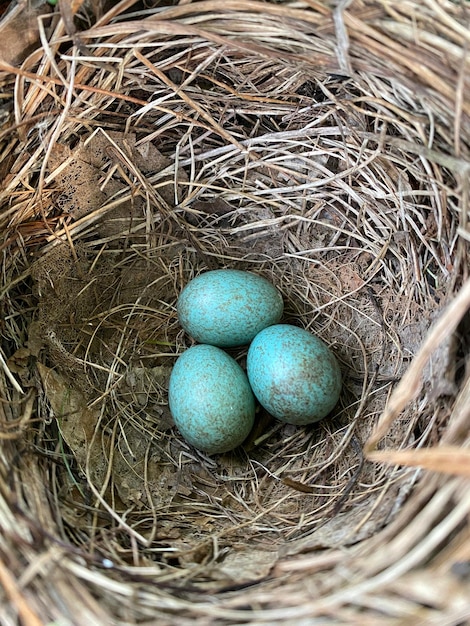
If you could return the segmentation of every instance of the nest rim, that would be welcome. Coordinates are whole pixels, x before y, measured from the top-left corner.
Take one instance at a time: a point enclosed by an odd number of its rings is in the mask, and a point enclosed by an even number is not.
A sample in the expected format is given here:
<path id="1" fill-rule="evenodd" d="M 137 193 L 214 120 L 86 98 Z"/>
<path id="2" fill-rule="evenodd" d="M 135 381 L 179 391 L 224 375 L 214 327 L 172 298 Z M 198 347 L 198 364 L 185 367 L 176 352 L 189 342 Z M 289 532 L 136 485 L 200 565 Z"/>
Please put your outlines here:
<path id="1" fill-rule="evenodd" d="M 106 328 L 106 342 L 77 351 L 82 366 L 114 342 L 114 359 L 93 364 L 93 381 L 100 393 L 85 402 L 78 391 L 68 405 L 86 421 L 106 397 L 123 420 L 117 427 L 98 418 L 111 439 L 124 424 L 137 421 L 141 434 L 151 432 L 173 472 L 198 464 L 199 480 L 246 480 L 241 467 L 248 457 L 253 481 L 229 493 L 240 509 L 227 509 L 218 484 L 203 502 L 188 503 L 205 511 L 208 530 L 202 541 L 188 542 L 171 534 L 177 515 L 168 504 L 167 546 L 152 545 L 167 561 L 152 558 L 137 546 L 151 546 L 161 511 L 152 503 L 133 519 L 90 478 L 87 482 L 102 511 L 95 510 L 89 550 L 82 550 L 84 529 L 61 517 L 57 463 L 35 466 L 30 453 L 0 479 L 7 539 L 2 548 L 15 564 L 25 542 L 34 554 L 19 587 L 11 575 L 0 569 L 12 610 L 25 619 L 62 617 L 58 605 L 48 612 L 45 573 L 57 569 L 63 602 L 70 607 L 80 595 L 86 599 L 84 617 L 111 621 L 94 597 L 100 590 L 110 611 L 116 596 L 120 620 L 131 610 L 130 597 L 139 589 L 135 620 L 150 620 L 157 606 L 163 610 L 162 623 L 189 623 L 195 614 L 209 623 L 271 623 L 329 615 L 346 620 L 349 610 L 367 607 L 377 617 L 371 598 L 379 589 L 388 618 L 393 617 L 388 594 L 402 594 L 415 608 L 430 600 L 419 586 L 419 576 L 429 584 L 434 571 L 463 593 L 453 565 L 470 552 L 464 540 L 469 503 L 465 488 L 469 464 L 464 433 L 468 420 L 468 371 L 460 364 L 457 388 L 421 397 L 423 374 L 437 351 L 448 368 L 453 339 L 470 306 L 468 274 L 468 230 L 465 217 L 468 169 L 465 127 L 469 112 L 462 96 L 456 112 L 447 105 L 455 82 L 454 58 L 463 37 L 460 20 L 466 7 L 446 2 L 447 13 L 431 0 L 420 18 L 422 41 L 449 52 L 448 81 L 434 59 L 419 70 L 408 54 L 410 9 L 383 2 L 368 3 L 381 19 L 372 18 L 355 6 L 335 11 L 308 1 L 305 8 L 267 3 L 228 3 L 222 11 L 210 1 L 159 9 L 156 15 L 125 23 L 118 14 L 134 2 L 121 3 L 82 35 L 97 55 L 80 65 L 74 56 L 59 56 L 59 43 L 72 41 L 65 30 L 66 16 L 57 11 L 45 50 L 31 54 L 20 69 L 2 64 L 5 86 L 15 82 L 15 123 L 2 134 L 5 154 L 18 140 L 35 146 L 37 162 L 21 158 L 2 190 L 4 249 L 13 255 L 4 264 L 8 343 L 4 347 L 2 391 L 10 406 L 2 405 L 4 467 L 34 445 L 24 434 L 44 434 L 47 403 L 30 394 L 21 399 L 21 350 L 29 317 L 19 318 L 15 301 L 30 273 L 29 249 L 39 251 L 34 266 L 36 288 L 47 294 L 49 311 L 61 271 L 78 283 L 80 271 L 86 275 L 74 297 L 95 283 L 102 299 L 109 281 L 107 309 L 86 309 L 86 319 L 96 321 L 93 340 Z M 347 371 L 361 368 L 359 382 L 350 377 L 337 421 L 319 425 L 323 439 L 307 428 L 266 440 L 271 456 L 237 453 L 228 461 L 201 455 L 180 441 L 174 450 L 174 430 L 154 431 L 155 424 L 129 411 L 129 389 L 119 398 L 114 391 L 116 371 L 124 381 L 126 356 L 138 353 L 137 364 L 160 369 L 190 344 L 175 322 L 175 298 L 191 275 L 215 265 L 254 267 L 288 292 L 288 318 L 327 337 Z M 65 205 L 73 219 L 57 214 L 56 186 L 77 172 L 50 165 L 55 143 L 72 146 L 64 162 L 75 163 L 80 149 L 81 176 L 94 176 L 93 167 L 106 156 L 105 184 L 118 172 L 120 184 L 106 191 L 99 209 Z M 150 227 L 151 210 L 143 203 L 143 220 L 117 216 L 129 231 L 131 255 L 122 261 L 122 231 L 99 230 L 104 218 L 133 200 L 138 184 L 159 208 L 159 231 Z M 165 285 L 165 298 L 153 296 L 139 309 L 145 293 L 128 302 L 115 297 L 110 264 L 119 268 L 119 285 L 132 293 L 131 274 L 159 264 L 165 267 L 150 284 Z M 125 50 L 141 42 L 130 64 L 128 94 L 95 85 L 95 74 L 105 76 L 111 58 L 96 61 L 112 47 Z M 311 496 L 321 485 L 305 481 L 307 470 L 321 478 L 326 453 L 296 467 L 285 461 L 304 445 L 304 458 L 323 445 L 335 462 L 329 482 L 342 475 L 333 505 L 327 491 Z M 362 293 L 368 294 L 359 316 L 375 323 L 395 351 L 396 362 L 379 385 L 380 341 L 369 343 L 356 315 Z M 146 45 L 157 32 L 166 51 L 174 38 L 198 42 L 193 65 L 181 72 L 183 52 L 155 61 Z M 93 114 L 86 122 L 74 111 L 73 88 L 83 89 L 81 100 L 111 119 L 127 106 L 140 107 L 135 128 L 120 127 Z M 214 107 L 214 100 L 234 77 L 243 52 L 252 87 L 225 91 L 238 115 L 230 117 Z M 167 134 L 171 161 L 143 180 L 141 173 L 151 143 Z M 300 72 L 311 66 L 312 50 L 317 54 L 324 80 L 298 84 L 316 95 L 295 94 L 295 108 L 288 95 Z M 136 62 L 151 84 L 160 81 L 163 96 L 150 106 L 132 85 Z M 334 528 L 322 536 L 323 506 L 343 525 L 352 506 L 360 513 L 346 522 L 355 533 L 350 545 Z M 122 352 L 110 330 L 124 310 L 136 336 L 144 328 L 148 338 L 140 343 L 132 334 Z M 50 94 L 61 103 L 63 119 L 44 128 L 38 120 Z M 288 511 L 280 509 L 279 482 L 288 502 L 303 500 L 307 513 L 288 527 Z M 259 567 L 249 570 L 241 544 L 251 529 Z M 457 616 L 467 610 L 438 597 L 427 610 Z M 386 518 L 368 534 L 367 523 L 391 492 Z M 431 314 L 436 305 L 445 307 L 435 325 L 420 328 L 415 316 Z M 53 383 L 60 390 L 64 382 L 45 370 L 41 378 L 50 405 Z M 49 339 L 49 367 L 71 335 Z M 291 70 L 291 82 L 274 81 L 264 63 L 270 53 L 282 78 Z M 150 134 L 144 118 L 153 110 L 164 118 L 160 128 Z M 343 79 L 331 80 L 336 55 L 338 77 L 347 70 L 356 80 L 350 92 Z M 239 554 L 228 575 L 219 567 L 232 547 Z M 305 573 L 322 597 L 313 601 L 306 595 L 302 579 Z M 320 519 L 308 527 L 308 498 L 319 505 Z M 38 520 L 25 513 L 32 500 L 20 484 L 28 479 Z M 40 58 L 59 58 L 36 81 Z M 260 503 L 257 493 L 273 480 L 271 501 Z M 38 193 L 23 183 L 29 169 L 42 195 L 38 212 Z M 56 264 L 61 254 L 66 260 L 56 273 L 43 262 L 48 254 Z M 403 347 L 402 323 L 419 337 Z M 99 525 L 104 514 L 114 524 L 107 540 Z M 44 549 L 48 556 L 36 579 L 34 562 Z M 177 506 L 188 497 L 185 483 L 176 486 Z M 374 277 L 396 290 L 387 301 Z M 421 61 L 433 53 L 418 41 L 415 51 Z M 280 527 L 259 523 L 273 509 Z M 264 37 L 253 23 L 266 8 Z M 219 77 L 205 82 L 211 62 L 221 69 Z M 51 476 L 52 501 L 40 484 L 45 475 Z M 343 588 L 340 571 L 346 567 L 355 580 Z M 176 129 L 183 122 L 199 132 L 193 137 Z M 410 100 L 413 72 L 419 74 L 415 101 Z M 344 466 L 337 459 L 349 445 L 353 454 Z M 325 34 L 306 41 L 312 23 Z M 367 412 L 376 417 L 375 424 L 357 426 Z M 275 535 L 286 538 L 269 560 Z M 130 467 L 133 441 L 123 455 L 125 467 Z M 188 180 L 176 180 L 180 166 L 190 171 Z M 448 127 L 454 128 L 453 152 L 448 150 Z M 225 514 L 232 520 L 217 531 L 217 520 Z M 276 51 L 272 32 L 286 35 Z M 322 126 L 305 103 L 329 121 Z M 298 201 L 307 188 L 316 201 Z M 140 518 L 150 517 L 150 530 L 143 532 Z M 88 471 L 91 459 L 89 448 L 81 458 Z M 381 91 L 378 105 L 365 89 Z M 358 58 L 368 42 L 371 59 Z M 109 468 L 95 468 L 97 475 L 109 477 Z M 263 135 L 252 134 L 257 116 Z M 163 321 L 167 328 L 161 337 L 154 331 Z M 402 229 L 392 210 L 402 209 Z M 417 426 L 425 410 L 430 425 Z M 377 406 L 367 404 L 372 396 L 382 395 Z M 442 397 L 451 398 L 445 419 Z M 195 156 L 203 138 L 211 144 Z M 429 387 L 437 382 L 431 371 L 426 380 Z M 23 125 L 34 123 L 32 133 L 24 134 Z M 429 24 L 440 19 L 438 36 Z M 457 92 L 461 94 L 466 80 L 462 73 Z M 363 475 L 365 463 L 371 468 L 370 480 Z M 269 530 L 270 536 L 256 544 L 256 538 Z M 103 436 L 90 438 L 103 449 Z M 252 248 L 265 237 L 268 247 Z M 159 582 L 156 591 L 148 583 L 151 577 Z M 161 386 L 161 369 L 152 384 Z M 142 451 L 148 467 L 150 447 Z M 41 451 L 53 459 L 53 447 Z M 422 139 L 431 132 L 432 147 Z M 92 142 L 102 134 L 106 145 Z M 388 43 L 379 54 L 376 42 Z M 363 489 L 353 490 L 362 475 Z M 192 87 L 200 73 L 202 87 Z M 72 467 L 61 450 L 67 472 Z M 255 212 L 261 200 L 266 213 Z M 384 68 L 394 50 L 391 69 Z M 99 270 L 90 283 L 90 268 Z M 315 227 L 318 239 L 307 237 Z"/>

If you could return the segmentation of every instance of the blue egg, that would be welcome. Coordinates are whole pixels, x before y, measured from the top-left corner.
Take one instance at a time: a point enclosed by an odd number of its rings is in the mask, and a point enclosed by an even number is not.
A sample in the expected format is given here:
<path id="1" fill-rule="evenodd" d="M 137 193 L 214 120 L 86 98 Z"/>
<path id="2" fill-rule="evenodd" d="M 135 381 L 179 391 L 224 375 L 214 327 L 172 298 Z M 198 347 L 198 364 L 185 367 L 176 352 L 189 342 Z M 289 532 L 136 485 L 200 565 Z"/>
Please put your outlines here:
<path id="1" fill-rule="evenodd" d="M 206 272 L 191 280 L 183 290 L 177 302 L 177 312 L 180 323 L 186 332 L 198 342 L 221 347 L 232 347 L 246 345 L 263 329 L 279 321 L 283 312 L 283 301 L 280 292 L 265 278 L 253 273 L 234 269 L 220 269 Z"/>
<path id="2" fill-rule="evenodd" d="M 246 375 L 237 362 L 224 351 L 214 346 L 206 345 L 196 345 L 183 352 L 173 367 L 169 383 L 169 406 L 176 425 L 183 436 L 191 445 L 210 454 L 226 452 L 239 446 L 246 438 L 253 427 L 255 412 L 255 400 Z"/>
<path id="3" fill-rule="evenodd" d="M 269 327 L 259 333 L 250 345 L 247 357 L 247 375 L 253 391 L 260 404 L 273 416 L 290 424 L 303 425 L 315 422 L 323 418 L 336 406 L 341 390 L 341 372 L 336 359 L 324 342 L 304 329 L 286 324 L 277 324 Z"/>

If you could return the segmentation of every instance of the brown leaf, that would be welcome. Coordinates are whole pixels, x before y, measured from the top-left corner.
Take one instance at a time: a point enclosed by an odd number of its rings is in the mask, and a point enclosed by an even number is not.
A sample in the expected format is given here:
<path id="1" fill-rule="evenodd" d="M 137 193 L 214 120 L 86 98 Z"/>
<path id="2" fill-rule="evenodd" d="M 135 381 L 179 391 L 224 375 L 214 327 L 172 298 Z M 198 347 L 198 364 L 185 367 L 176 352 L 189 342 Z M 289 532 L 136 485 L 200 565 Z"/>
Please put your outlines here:
<path id="1" fill-rule="evenodd" d="M 423 382 L 423 371 L 435 351 L 455 330 L 463 317 L 467 312 L 470 306 L 470 279 L 467 279 L 453 300 L 433 326 L 407 371 L 405 373 L 391 395 L 387 404 L 374 431 L 365 445 L 365 451 L 371 454 L 381 439 L 385 436 L 400 413 L 408 403 L 417 397 L 422 388 Z"/>
<path id="2" fill-rule="evenodd" d="M 38 16 L 46 14 L 50 11 L 50 7 L 42 0 L 33 0 L 32 2 L 16 4 L 12 10 L 3 17 L 0 26 L 0 60 L 12 64 L 17 64 L 24 60 L 30 52 L 39 42 L 39 32 L 37 22 Z"/>
<path id="3" fill-rule="evenodd" d="M 228 578 L 239 584 L 252 582 L 268 576 L 271 570 L 277 562 L 279 557 L 277 551 L 268 551 L 252 549 L 244 551 L 233 551 L 229 553 L 220 565 L 219 571 Z"/>
<path id="4" fill-rule="evenodd" d="M 83 472 L 87 467 L 93 480 L 103 480 L 105 469 L 102 462 L 102 451 L 100 445 L 103 437 L 98 438 L 96 447 L 96 455 L 91 449 L 100 414 L 100 410 L 88 408 L 86 399 L 81 393 L 71 387 L 67 380 L 55 371 L 38 362 L 37 366 L 47 398 L 53 410 L 62 437 L 74 455 Z"/>

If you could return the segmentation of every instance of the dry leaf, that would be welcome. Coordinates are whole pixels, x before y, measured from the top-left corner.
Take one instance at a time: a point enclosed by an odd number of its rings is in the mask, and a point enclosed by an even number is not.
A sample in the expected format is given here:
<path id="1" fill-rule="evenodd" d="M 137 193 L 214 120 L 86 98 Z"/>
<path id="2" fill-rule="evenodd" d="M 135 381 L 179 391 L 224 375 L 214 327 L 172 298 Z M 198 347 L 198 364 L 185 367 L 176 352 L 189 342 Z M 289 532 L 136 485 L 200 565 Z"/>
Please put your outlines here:
<path id="1" fill-rule="evenodd" d="M 125 379 L 122 385 L 123 394 L 128 388 L 132 399 L 138 406 L 145 407 L 149 404 L 150 399 L 155 399 L 162 398 L 162 395 L 167 393 L 171 371 L 173 369 L 169 366 L 158 366 L 151 368 L 129 366 Z"/>
<path id="2" fill-rule="evenodd" d="M 55 184 L 59 191 L 55 201 L 61 211 L 69 214 L 76 220 L 102 208 L 110 198 L 127 188 L 127 183 L 123 182 L 118 173 L 114 175 L 103 185 L 104 178 L 102 169 L 111 163 L 126 170 L 126 176 L 134 167 L 134 174 L 156 174 L 169 166 L 171 162 L 150 142 L 136 146 L 136 136 L 132 133 L 110 131 L 105 134 L 100 132 L 93 135 L 86 141 L 79 144 L 73 150 L 61 144 L 55 144 L 49 159 L 49 167 L 55 178 Z M 134 202 L 126 202 L 113 209 L 113 218 L 132 220 L 139 198 L 135 197 Z M 164 185 L 160 184 L 158 191 L 168 205 L 174 206 L 175 201 L 174 186 L 172 177 L 169 173 Z M 185 171 L 179 170 L 178 175 L 181 180 L 186 180 Z M 118 230 L 122 230 L 121 223 Z"/>
<path id="3" fill-rule="evenodd" d="M 261 579 L 267 576 L 278 560 L 278 551 L 266 551 L 253 549 L 255 550 L 240 551 L 233 551 L 228 554 L 220 566 L 219 571 L 237 584 L 246 583 Z"/>
<path id="4" fill-rule="evenodd" d="M 92 212 L 105 203 L 107 196 L 100 188 L 101 171 L 87 160 L 87 152 L 81 145 L 73 150 L 66 146 L 57 143 L 50 154 L 49 165 L 52 170 L 58 169 L 55 180 L 56 185 L 60 192 L 55 201 L 57 206 L 63 213 L 67 213 L 77 219 Z"/>
<path id="5" fill-rule="evenodd" d="M 83 472 L 87 470 L 92 480 L 100 484 L 104 478 L 106 469 L 103 460 L 103 455 L 101 445 L 103 438 L 99 436 L 96 447 L 92 445 L 100 414 L 99 409 L 92 409 L 88 408 L 86 399 L 81 393 L 71 387 L 67 380 L 52 369 L 38 363 L 37 365 L 47 398 L 52 408 L 62 437 L 74 455 Z"/>
<path id="6" fill-rule="evenodd" d="M 279 551 L 280 558 L 316 551 L 327 548 L 337 548 L 352 545 L 371 537 L 384 525 L 384 520 L 391 521 L 395 513 L 394 507 L 397 497 L 397 490 L 392 487 L 382 499 L 380 505 L 377 506 L 372 497 L 344 512 L 338 514 L 307 536 L 292 540 L 282 546 Z"/>
<path id="7" fill-rule="evenodd" d="M 37 22 L 37 18 L 41 15 L 48 14 L 51 7 L 42 0 L 33 0 L 28 3 L 24 2 L 14 5 L 12 9 L 7 15 L 3 17 L 0 26 L 0 60 L 10 64 L 20 64 L 27 56 L 39 43 L 39 31 Z"/>
<path id="8" fill-rule="evenodd" d="M 387 433 L 395 420 L 408 403 L 417 397 L 422 388 L 423 380 L 423 371 L 435 351 L 455 330 L 463 317 L 467 312 L 470 306 L 470 278 L 463 285 L 453 300 L 433 326 L 412 363 L 395 388 L 388 402 L 372 435 L 366 443 L 365 448 L 366 453 L 372 453 L 378 443 Z"/>
<path id="9" fill-rule="evenodd" d="M 101 485 L 105 479 L 109 455 L 102 452 L 111 448 L 111 438 L 103 432 L 96 432 L 99 426 L 100 408 L 90 409 L 82 393 L 72 388 L 69 382 L 54 370 L 38 362 L 38 368 L 47 398 L 51 405 L 62 437 L 74 455 L 79 466 L 95 484 Z M 179 485 L 174 484 L 174 468 L 161 462 L 158 447 L 150 445 L 148 439 L 130 425 L 122 425 L 119 432 L 125 431 L 125 436 L 115 446 L 117 451 L 113 456 L 113 483 L 123 502 L 139 505 L 145 502 L 149 493 L 161 507 L 169 504 L 180 490 Z"/>

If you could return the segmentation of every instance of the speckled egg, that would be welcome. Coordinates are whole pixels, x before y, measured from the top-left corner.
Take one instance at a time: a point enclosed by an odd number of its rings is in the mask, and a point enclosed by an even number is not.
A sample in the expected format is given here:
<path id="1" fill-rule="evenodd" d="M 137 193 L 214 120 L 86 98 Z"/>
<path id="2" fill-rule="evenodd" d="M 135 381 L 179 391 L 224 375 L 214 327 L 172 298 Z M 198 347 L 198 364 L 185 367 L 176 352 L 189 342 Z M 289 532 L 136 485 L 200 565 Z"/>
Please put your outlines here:
<path id="1" fill-rule="evenodd" d="M 191 280 L 182 291 L 177 303 L 178 318 L 184 330 L 198 342 L 221 347 L 232 347 L 246 345 L 263 329 L 279 321 L 283 312 L 283 301 L 280 292 L 264 277 L 250 272 L 232 269 L 220 269 L 206 272 Z"/>
<path id="2" fill-rule="evenodd" d="M 176 425 L 183 436 L 191 445 L 210 454 L 225 452 L 234 449 L 244 441 L 253 427 L 255 412 L 255 400 L 246 375 L 237 362 L 224 351 L 214 346 L 206 345 L 196 345 L 183 352 L 173 367 L 169 383 L 169 406 Z"/>
<path id="3" fill-rule="evenodd" d="M 306 330 L 287 324 L 278 324 L 265 329 L 258 334 L 250 345 L 247 357 L 247 375 L 253 391 L 262 406 L 275 417 L 290 424 L 303 425 L 315 422 L 326 416 L 336 406 L 341 390 L 341 373 L 336 359 L 324 342 Z"/>

